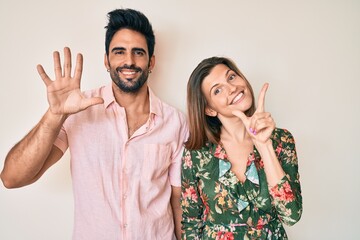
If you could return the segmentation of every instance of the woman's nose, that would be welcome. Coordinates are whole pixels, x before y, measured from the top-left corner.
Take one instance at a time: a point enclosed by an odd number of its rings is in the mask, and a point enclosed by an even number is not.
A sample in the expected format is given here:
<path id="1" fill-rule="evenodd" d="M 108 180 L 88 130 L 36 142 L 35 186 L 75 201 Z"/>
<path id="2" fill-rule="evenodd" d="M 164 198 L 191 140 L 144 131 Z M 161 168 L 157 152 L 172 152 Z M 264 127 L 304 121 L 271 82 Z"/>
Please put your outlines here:
<path id="1" fill-rule="evenodd" d="M 231 94 L 235 92 L 237 88 L 236 85 L 229 83 L 228 84 L 228 88 L 229 94 Z"/>

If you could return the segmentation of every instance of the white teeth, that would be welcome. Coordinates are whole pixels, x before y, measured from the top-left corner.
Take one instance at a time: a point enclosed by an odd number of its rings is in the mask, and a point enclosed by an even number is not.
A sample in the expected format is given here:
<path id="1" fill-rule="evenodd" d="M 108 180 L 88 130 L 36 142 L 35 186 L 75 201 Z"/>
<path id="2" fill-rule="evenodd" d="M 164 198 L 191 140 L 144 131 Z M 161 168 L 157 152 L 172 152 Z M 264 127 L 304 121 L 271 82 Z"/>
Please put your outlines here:
<path id="1" fill-rule="evenodd" d="M 136 71 L 123 71 L 125 70 L 121 71 L 122 74 L 127 75 L 132 75 L 136 74 Z"/>
<path id="2" fill-rule="evenodd" d="M 243 95 L 242 91 L 241 93 L 236 96 L 233 100 L 231 104 L 232 104 L 238 101 Z"/>

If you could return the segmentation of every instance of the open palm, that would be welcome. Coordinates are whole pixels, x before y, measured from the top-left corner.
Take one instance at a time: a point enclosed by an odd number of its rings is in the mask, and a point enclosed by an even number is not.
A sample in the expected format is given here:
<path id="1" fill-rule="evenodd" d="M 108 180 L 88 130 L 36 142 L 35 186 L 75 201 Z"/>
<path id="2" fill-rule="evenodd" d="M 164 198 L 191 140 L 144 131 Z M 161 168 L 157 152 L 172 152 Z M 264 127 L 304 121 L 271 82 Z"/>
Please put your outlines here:
<path id="1" fill-rule="evenodd" d="M 63 70 L 60 63 L 60 57 L 59 52 L 55 51 L 53 55 L 54 61 L 55 80 L 51 80 L 44 70 L 44 69 L 40 64 L 37 67 L 38 72 L 45 84 L 47 88 L 47 96 L 51 112 L 55 114 L 71 114 L 76 113 L 94 105 L 103 103 L 103 99 L 99 97 L 87 98 L 83 95 L 80 89 L 80 84 L 82 72 L 83 60 L 81 53 L 77 55 L 74 76 L 71 76 L 72 63 L 71 62 L 71 52 L 69 48 L 65 46 L 64 51 L 64 65 Z"/>

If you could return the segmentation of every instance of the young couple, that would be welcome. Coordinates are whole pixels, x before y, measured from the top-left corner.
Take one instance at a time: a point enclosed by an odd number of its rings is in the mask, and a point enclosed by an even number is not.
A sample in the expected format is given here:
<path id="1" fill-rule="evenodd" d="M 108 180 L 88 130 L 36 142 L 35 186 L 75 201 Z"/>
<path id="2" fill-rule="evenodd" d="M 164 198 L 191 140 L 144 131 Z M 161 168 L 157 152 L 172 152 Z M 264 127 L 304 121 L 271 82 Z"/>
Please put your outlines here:
<path id="1" fill-rule="evenodd" d="M 83 60 L 81 53 L 77 55 L 73 74 L 70 48 L 64 47 L 64 63 L 61 64 L 59 52 L 54 52 L 55 79 L 51 79 L 40 64 L 37 69 L 46 86 L 49 108 L 37 125 L 18 143 L 8 153 L 0 176 L 6 188 L 17 188 L 33 183 L 41 177 L 47 169 L 60 160 L 66 150 L 70 148 L 72 180 L 74 189 L 75 213 L 73 239 L 99 240 L 108 239 L 172 239 L 175 234 L 178 239 L 287 239 L 282 223 L 292 225 L 301 218 L 302 202 L 295 145 L 292 135 L 285 129 L 275 128 L 275 123 L 270 114 L 265 111 L 265 96 L 268 84 L 264 85 L 259 95 L 256 107 L 252 88 L 244 76 L 230 59 L 219 57 L 206 58 L 196 67 L 189 79 L 187 98 L 188 120 L 181 112 L 161 101 L 151 90 L 147 84 L 148 77 L 155 65 L 154 47 L 155 39 L 151 24 L 145 15 L 134 9 L 117 9 L 108 13 L 109 20 L 106 30 L 104 64 L 112 80 L 108 85 L 89 91 L 81 92 L 80 88 Z"/>

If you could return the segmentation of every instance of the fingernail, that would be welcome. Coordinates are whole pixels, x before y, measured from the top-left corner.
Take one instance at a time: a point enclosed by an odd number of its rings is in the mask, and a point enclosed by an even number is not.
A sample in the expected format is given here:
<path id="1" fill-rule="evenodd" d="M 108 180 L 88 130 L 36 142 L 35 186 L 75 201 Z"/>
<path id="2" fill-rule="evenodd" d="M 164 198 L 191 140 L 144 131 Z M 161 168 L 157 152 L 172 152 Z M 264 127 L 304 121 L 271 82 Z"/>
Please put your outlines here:
<path id="1" fill-rule="evenodd" d="M 250 126 L 249 131 L 252 133 L 254 133 L 254 131 Z"/>
<path id="2" fill-rule="evenodd" d="M 254 130 L 253 133 L 255 136 L 257 134 L 256 130 Z"/>

